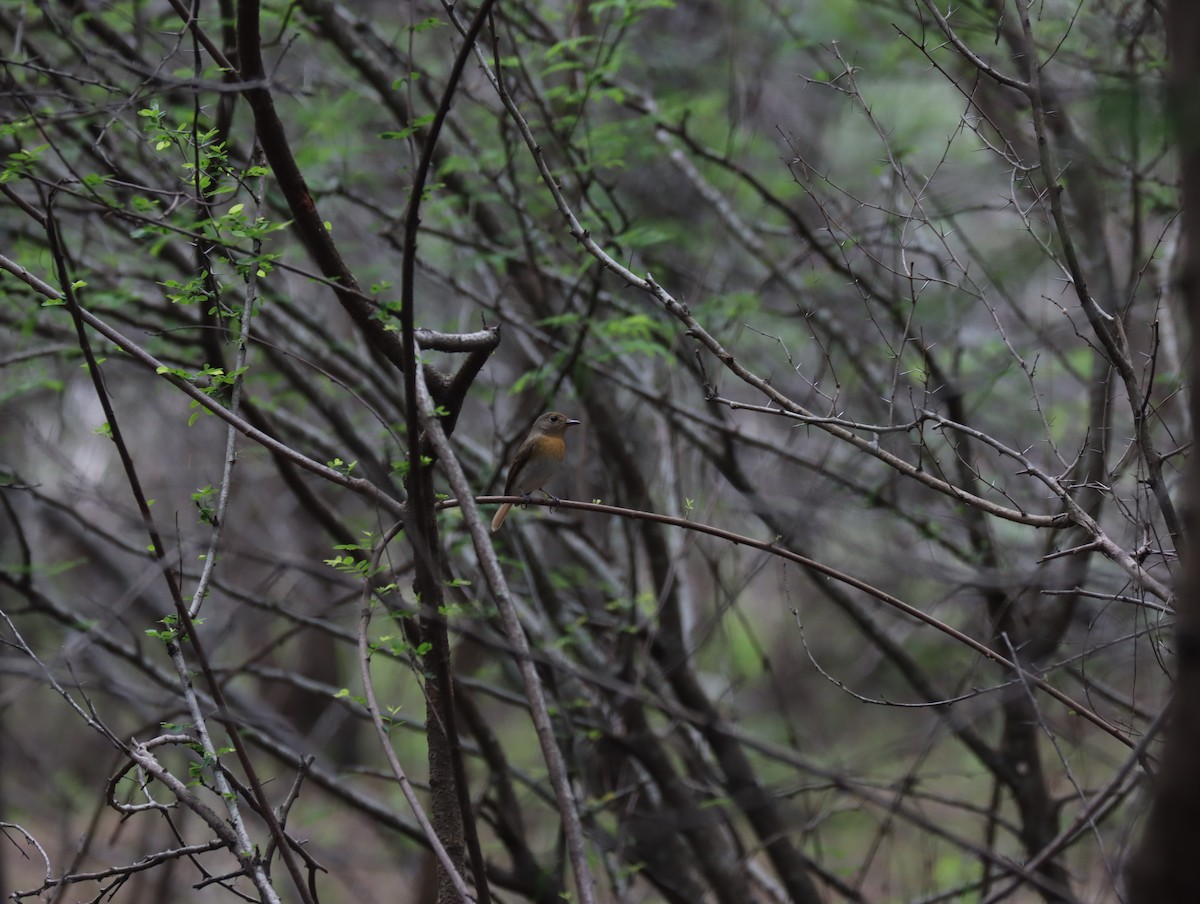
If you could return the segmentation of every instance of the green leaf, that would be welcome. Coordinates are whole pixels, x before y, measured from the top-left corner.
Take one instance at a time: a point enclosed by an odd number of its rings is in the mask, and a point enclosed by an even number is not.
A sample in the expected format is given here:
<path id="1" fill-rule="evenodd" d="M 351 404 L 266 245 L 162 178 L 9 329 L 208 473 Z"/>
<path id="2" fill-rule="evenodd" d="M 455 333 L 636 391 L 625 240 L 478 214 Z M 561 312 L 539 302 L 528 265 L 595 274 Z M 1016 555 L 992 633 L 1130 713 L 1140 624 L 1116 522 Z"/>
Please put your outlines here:
<path id="1" fill-rule="evenodd" d="M 433 122 L 435 118 L 434 114 L 429 114 L 415 119 L 406 127 L 397 131 L 387 131 L 380 133 L 380 137 L 385 140 L 401 140 L 409 137 L 419 130 Z"/>

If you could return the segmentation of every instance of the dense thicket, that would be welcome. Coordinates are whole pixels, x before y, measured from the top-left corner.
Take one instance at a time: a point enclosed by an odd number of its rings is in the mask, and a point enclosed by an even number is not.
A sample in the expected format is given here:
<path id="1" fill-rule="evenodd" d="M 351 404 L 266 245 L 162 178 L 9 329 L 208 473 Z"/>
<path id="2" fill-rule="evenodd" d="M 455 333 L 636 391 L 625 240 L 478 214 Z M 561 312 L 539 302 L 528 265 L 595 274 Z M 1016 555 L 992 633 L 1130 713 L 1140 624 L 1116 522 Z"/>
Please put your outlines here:
<path id="1" fill-rule="evenodd" d="M 667 0 L 435 3 L 158 2 L 9 4 L 1 7 L 0 188 L 0 819 L 0 888 L 22 900 L 212 901 L 755 901 L 1117 901 L 1147 802 L 1175 655 L 1174 594 L 1185 515 L 1179 481 L 1190 438 L 1177 170 L 1165 102 L 1167 29 L 1157 4 L 913 0 L 670 4 Z M 541 410 L 581 419 L 550 493 L 487 531 L 512 455 Z"/>

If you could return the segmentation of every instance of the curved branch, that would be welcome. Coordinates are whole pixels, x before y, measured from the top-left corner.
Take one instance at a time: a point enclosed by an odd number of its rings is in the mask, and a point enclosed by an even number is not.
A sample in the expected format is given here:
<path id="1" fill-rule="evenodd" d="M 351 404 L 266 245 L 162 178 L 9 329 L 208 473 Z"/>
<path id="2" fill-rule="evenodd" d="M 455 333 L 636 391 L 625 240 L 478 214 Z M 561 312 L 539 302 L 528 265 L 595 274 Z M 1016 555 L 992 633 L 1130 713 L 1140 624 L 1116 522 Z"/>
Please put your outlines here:
<path id="1" fill-rule="evenodd" d="M 1125 745 L 1131 747 L 1135 744 L 1117 727 L 1090 709 L 986 645 L 918 608 L 868 583 L 830 566 L 767 541 L 679 517 L 597 503 L 578 502 L 564 499 L 528 499 L 518 496 L 485 496 L 472 497 L 473 504 L 529 504 L 560 508 L 655 522 L 704 534 L 774 555 L 857 589 L 895 609 L 945 634 L 983 657 L 1020 675 L 1072 711 L 1077 713 Z M 457 498 L 439 501 L 438 510 L 462 506 Z"/>

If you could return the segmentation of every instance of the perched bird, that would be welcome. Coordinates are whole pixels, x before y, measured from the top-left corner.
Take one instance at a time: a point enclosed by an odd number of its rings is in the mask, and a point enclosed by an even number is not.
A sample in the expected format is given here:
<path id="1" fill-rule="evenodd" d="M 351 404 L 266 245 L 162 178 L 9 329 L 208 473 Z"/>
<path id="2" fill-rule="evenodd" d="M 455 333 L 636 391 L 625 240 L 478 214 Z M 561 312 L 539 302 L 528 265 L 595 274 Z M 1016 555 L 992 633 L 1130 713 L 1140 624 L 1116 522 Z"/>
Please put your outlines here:
<path id="1" fill-rule="evenodd" d="M 548 412 L 541 415 L 534 423 L 528 436 L 520 446 L 511 464 L 503 495 L 520 495 L 528 498 L 554 476 L 566 455 L 565 433 L 568 428 L 581 422 L 558 412 Z M 504 503 L 495 514 L 491 526 L 492 531 L 498 531 L 511 508 L 512 503 Z"/>

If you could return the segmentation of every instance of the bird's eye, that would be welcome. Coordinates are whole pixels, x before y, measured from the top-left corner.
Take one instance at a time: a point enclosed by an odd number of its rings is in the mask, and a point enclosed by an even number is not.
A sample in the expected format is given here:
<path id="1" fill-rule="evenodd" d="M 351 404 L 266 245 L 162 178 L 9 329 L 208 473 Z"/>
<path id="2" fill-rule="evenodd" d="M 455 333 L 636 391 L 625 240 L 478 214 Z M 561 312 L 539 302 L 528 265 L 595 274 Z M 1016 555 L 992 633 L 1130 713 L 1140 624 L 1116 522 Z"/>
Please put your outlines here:
<path id="1" fill-rule="evenodd" d="M 552 416 L 550 419 L 551 422 L 556 422 L 560 419 L 556 416 Z"/>

